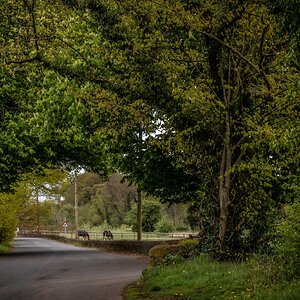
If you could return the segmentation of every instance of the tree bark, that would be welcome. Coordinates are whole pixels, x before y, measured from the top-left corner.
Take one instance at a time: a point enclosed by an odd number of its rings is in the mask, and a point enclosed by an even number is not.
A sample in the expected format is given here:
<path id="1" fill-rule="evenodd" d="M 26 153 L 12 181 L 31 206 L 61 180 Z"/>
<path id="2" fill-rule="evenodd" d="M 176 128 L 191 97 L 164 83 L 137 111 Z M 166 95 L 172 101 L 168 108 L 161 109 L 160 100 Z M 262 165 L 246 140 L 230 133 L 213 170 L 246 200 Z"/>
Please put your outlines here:
<path id="1" fill-rule="evenodd" d="M 230 172 L 232 158 L 231 139 L 231 134 L 229 112 L 226 115 L 226 127 L 224 144 L 223 148 L 222 159 L 220 168 L 219 191 L 219 197 L 220 217 L 219 240 L 221 249 L 223 245 L 225 240 L 229 211 L 230 197 L 230 187 L 231 183 Z"/>

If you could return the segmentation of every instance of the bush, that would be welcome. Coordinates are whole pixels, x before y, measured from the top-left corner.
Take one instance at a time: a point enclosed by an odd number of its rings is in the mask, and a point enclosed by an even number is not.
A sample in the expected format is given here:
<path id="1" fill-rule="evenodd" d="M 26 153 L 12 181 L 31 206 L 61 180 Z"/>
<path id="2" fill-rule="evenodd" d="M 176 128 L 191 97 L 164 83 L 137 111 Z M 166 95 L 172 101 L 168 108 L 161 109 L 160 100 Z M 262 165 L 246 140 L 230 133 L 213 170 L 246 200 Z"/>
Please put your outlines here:
<path id="1" fill-rule="evenodd" d="M 174 227 L 171 220 L 170 220 L 165 217 L 163 217 L 156 225 L 156 231 L 159 232 L 165 233 L 172 232 L 174 231 Z"/>
<path id="2" fill-rule="evenodd" d="M 300 203 L 295 203 L 291 205 L 287 205 L 284 209 L 285 215 L 283 219 L 276 225 L 275 241 L 271 244 L 279 261 L 281 266 L 284 273 L 290 276 L 299 276 L 300 274 L 300 214 Z"/>
<path id="3" fill-rule="evenodd" d="M 0 198 L 0 243 L 2 244 L 9 243 L 15 236 L 15 231 L 17 226 L 17 222 L 15 210 L 13 206 L 10 202 L 2 201 Z"/>
<path id="4" fill-rule="evenodd" d="M 183 240 L 175 244 L 161 244 L 154 247 L 150 249 L 149 254 L 149 264 L 153 266 L 153 265 L 166 264 L 175 263 L 183 261 L 184 259 L 188 259 L 193 258 L 199 255 L 198 248 L 199 241 L 195 239 L 190 240 Z"/>
<path id="5" fill-rule="evenodd" d="M 164 244 L 162 244 L 155 246 L 149 250 L 149 265 L 154 265 L 161 264 L 166 256 L 170 253 L 170 245 Z"/>
<path id="6" fill-rule="evenodd" d="M 178 254 L 184 258 L 188 258 L 189 259 L 197 257 L 199 254 L 199 240 L 197 239 L 186 239 L 188 240 L 183 240 L 179 242 L 179 250 Z"/>
<path id="7" fill-rule="evenodd" d="M 1 244 L 0 242 L 0 254 L 3 253 L 9 253 L 9 252 L 11 248 L 9 244 Z"/>

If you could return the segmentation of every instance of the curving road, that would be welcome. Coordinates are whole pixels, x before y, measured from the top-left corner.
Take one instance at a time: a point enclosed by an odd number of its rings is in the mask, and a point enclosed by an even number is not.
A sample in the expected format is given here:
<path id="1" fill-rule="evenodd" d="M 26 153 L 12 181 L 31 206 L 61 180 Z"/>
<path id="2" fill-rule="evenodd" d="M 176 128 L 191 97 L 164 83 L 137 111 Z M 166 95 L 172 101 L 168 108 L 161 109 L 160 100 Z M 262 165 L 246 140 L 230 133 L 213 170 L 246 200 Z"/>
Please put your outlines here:
<path id="1" fill-rule="evenodd" d="M 138 280 L 147 264 L 146 258 L 141 256 L 114 254 L 100 251 L 95 249 L 78 247 L 49 240 L 37 238 L 16 238 L 14 242 L 14 247 L 12 253 L 0 256 L 0 299 L 3 300 L 70 300 L 90 300 L 94 299 L 107 300 L 122 300 L 122 289 L 130 283 Z"/>

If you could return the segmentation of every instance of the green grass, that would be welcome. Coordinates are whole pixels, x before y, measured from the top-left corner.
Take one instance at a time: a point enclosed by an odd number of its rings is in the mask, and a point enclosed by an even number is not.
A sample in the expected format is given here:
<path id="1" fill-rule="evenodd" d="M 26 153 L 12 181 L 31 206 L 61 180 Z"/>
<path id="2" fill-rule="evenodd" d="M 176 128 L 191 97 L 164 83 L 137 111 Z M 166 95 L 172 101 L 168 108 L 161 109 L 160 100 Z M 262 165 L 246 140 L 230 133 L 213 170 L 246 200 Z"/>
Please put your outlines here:
<path id="1" fill-rule="evenodd" d="M 131 284 L 125 289 L 124 298 L 130 300 L 137 300 L 146 299 L 146 296 L 143 291 L 143 287 L 139 284 L 141 283 L 137 283 L 135 284 Z"/>
<path id="2" fill-rule="evenodd" d="M 11 248 L 9 244 L 0 244 L 0 254 L 3 253 L 8 253 L 9 252 Z"/>
<path id="3" fill-rule="evenodd" d="M 213 261 L 203 256 L 194 260 L 172 265 L 152 267 L 144 271 L 141 287 L 131 287 L 127 290 L 131 291 L 125 299 L 129 300 L 148 299 L 187 299 L 191 300 L 220 299 L 286 299 L 300 299 L 300 280 L 286 282 L 278 277 L 275 272 L 272 264 L 259 262 L 258 260 L 241 263 L 222 263 Z"/>

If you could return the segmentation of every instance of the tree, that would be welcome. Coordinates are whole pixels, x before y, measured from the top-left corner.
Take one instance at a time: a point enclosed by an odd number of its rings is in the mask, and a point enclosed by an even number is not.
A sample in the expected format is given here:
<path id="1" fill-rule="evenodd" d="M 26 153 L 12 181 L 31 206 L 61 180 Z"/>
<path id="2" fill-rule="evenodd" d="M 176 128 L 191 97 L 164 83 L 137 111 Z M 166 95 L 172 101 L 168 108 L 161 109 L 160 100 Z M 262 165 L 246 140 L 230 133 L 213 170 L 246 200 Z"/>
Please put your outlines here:
<path id="1" fill-rule="evenodd" d="M 299 15 L 300 11 L 299 4 L 299 0 L 295 0 L 285 1 L 279 0 L 271 1 L 268 0 L 264 1 L 278 20 L 278 24 L 280 28 L 280 31 L 283 37 L 288 35 L 289 51 L 288 59 L 292 62 L 295 67 L 296 65 L 299 71 L 299 49 L 300 45 L 299 41 L 300 33 L 300 20 Z"/>
<path id="2" fill-rule="evenodd" d="M 146 198 L 143 204 L 142 217 L 142 224 L 143 232 L 154 232 L 157 224 L 160 218 L 160 215 L 161 205 L 158 201 L 148 200 Z M 136 203 L 128 214 L 127 217 L 127 221 L 128 225 L 130 225 L 133 231 L 137 232 L 137 222 L 136 207 Z"/>
<path id="3" fill-rule="evenodd" d="M 77 178 L 78 192 L 78 206 L 82 206 L 91 202 L 92 198 L 94 197 L 97 192 L 98 188 L 102 185 L 104 180 L 99 176 L 99 174 L 88 172 L 83 172 L 85 173 L 78 174 Z M 74 203 L 74 181 L 72 181 L 69 186 L 64 196 L 65 196 L 64 203 L 69 203 L 73 205 Z"/>
<path id="4" fill-rule="evenodd" d="M 284 169 L 297 171 L 296 161 L 290 158 L 297 155 L 298 139 L 294 142 L 291 137 L 298 127 L 297 118 L 299 99 L 293 95 L 293 83 L 300 78 L 298 72 L 284 62 L 289 53 L 287 45 L 272 16 L 266 6 L 248 1 L 215 2 L 173 1 L 150 2 L 146 1 L 112 1 L 104 2 L 92 1 L 86 3 L 95 21 L 101 24 L 97 29 L 99 39 L 108 45 L 106 50 L 114 52 L 114 58 L 110 60 L 110 69 L 119 88 L 100 85 L 115 94 L 120 104 L 114 99 L 113 118 L 119 111 L 120 121 L 128 120 L 120 112 L 126 110 L 132 121 L 119 129 L 119 122 L 114 136 L 126 155 L 120 157 L 125 170 L 131 169 L 128 173 L 132 180 L 151 190 L 153 194 L 161 192 L 160 184 L 166 187 L 165 182 L 157 182 L 151 175 L 151 165 L 157 156 L 174 171 L 190 177 L 188 184 L 193 187 L 191 197 L 205 216 L 212 220 L 208 222 L 218 233 L 218 240 L 222 249 L 227 245 L 232 249 L 239 248 L 241 232 L 249 227 L 254 228 L 266 220 L 266 212 L 271 206 L 279 207 L 271 195 Z M 139 143 L 137 134 L 141 127 L 145 138 Z M 175 189 L 170 191 L 170 200 L 174 194 Z M 70 5 L 78 8 L 74 0 Z M 160 134 L 155 133 L 161 127 Z M 287 145 L 292 145 L 287 152 Z M 257 235 L 253 240 L 259 240 Z"/>
<path id="5" fill-rule="evenodd" d="M 68 184 L 69 178 L 69 174 L 65 171 L 61 169 L 47 168 L 41 173 L 36 172 L 28 173 L 22 177 L 23 180 L 19 182 L 18 189 L 25 190 L 27 194 L 22 196 L 23 200 L 22 205 L 18 211 L 19 225 L 23 228 L 37 230 L 38 234 L 40 232 L 40 228 L 44 229 L 48 229 L 50 220 L 52 215 L 52 203 L 64 194 Z M 41 201 L 42 199 L 46 201 Z"/>
<path id="6" fill-rule="evenodd" d="M 272 207 L 277 209 L 285 191 L 280 189 L 280 197 L 274 196 L 278 183 L 284 180 L 291 194 L 299 175 L 298 154 L 299 142 L 298 127 L 299 97 L 295 92 L 299 79 L 299 73 L 289 58 L 290 52 L 288 46 L 293 37 L 284 35 L 269 8 L 270 2 L 237 1 L 84 1 L 62 1 L 75 22 L 53 22 L 48 27 L 47 20 L 61 21 L 61 12 L 41 1 L 34 7 L 38 3 L 25 1 L 26 26 L 20 28 L 16 31 L 21 45 L 6 60 L 20 66 L 20 60 L 16 61 L 15 56 L 21 56 L 22 63 L 37 64 L 46 74 L 46 81 L 41 84 L 41 105 L 36 106 L 39 116 L 32 119 L 36 133 L 41 133 L 45 139 L 37 139 L 42 145 L 44 140 L 51 144 L 51 136 L 57 142 L 51 149 L 53 156 L 68 161 L 93 165 L 92 161 L 83 155 L 82 149 L 87 149 L 100 160 L 97 166 L 102 166 L 104 154 L 109 154 L 111 163 L 127 174 L 130 181 L 138 184 L 141 189 L 171 202 L 189 201 L 193 207 L 199 210 L 199 224 L 210 224 L 206 228 L 217 237 L 222 251 L 227 247 L 232 250 L 239 249 L 243 230 L 251 229 L 252 246 L 259 239 L 264 229 L 268 213 Z M 69 105 L 77 113 L 68 113 L 68 121 L 61 123 L 50 118 L 58 112 L 59 121 Z M 23 35 L 31 37 L 27 46 L 21 43 Z M 51 30 L 55 32 L 53 39 L 43 39 Z M 262 229 L 259 235 L 252 236 L 260 225 Z M 24 55 L 24 48 L 33 50 Z M 34 20 L 40 20 L 40 25 L 36 27 Z M 28 26 L 30 34 L 23 33 Z M 57 150 L 62 143 L 62 152 Z M 11 42 L 5 44 L 11 49 Z M 69 33 L 72 39 L 66 39 Z"/>
<path id="7" fill-rule="evenodd" d="M 127 184 L 129 183 L 125 181 L 123 176 L 119 173 L 113 173 L 109 178 L 107 182 L 103 183 L 97 190 L 91 201 L 91 208 L 93 212 L 91 219 L 95 221 L 94 225 L 98 225 L 105 222 L 111 226 L 119 226 L 125 223 L 125 217 L 128 211 L 130 211 L 135 200 L 136 200 L 137 194 L 136 188 Z"/>
<path id="8" fill-rule="evenodd" d="M 2 0 L 0 16 L 1 24 L 0 40 L 1 44 L 0 57 L 0 85 L 1 93 L 0 120 L 2 128 L 0 136 L 1 145 L 0 174 L 1 190 L 6 191 L 10 189 L 12 184 L 20 179 L 20 175 L 35 168 L 51 163 L 71 169 L 80 165 L 98 172 L 105 173 L 106 169 L 104 150 L 100 135 L 95 136 L 90 113 L 92 108 L 84 105 L 85 100 L 88 96 L 88 91 L 93 88 L 89 85 L 81 86 L 81 78 L 74 76 L 68 79 L 64 76 L 59 76 L 59 71 L 66 75 L 73 73 L 67 67 L 60 69 L 65 57 L 74 54 L 73 65 L 77 71 L 81 68 L 77 63 L 79 54 L 62 35 L 69 34 L 71 29 L 69 20 L 75 16 L 70 9 L 67 20 L 63 7 L 41 1 L 18 1 Z"/>

